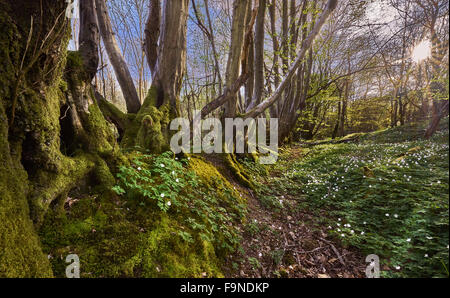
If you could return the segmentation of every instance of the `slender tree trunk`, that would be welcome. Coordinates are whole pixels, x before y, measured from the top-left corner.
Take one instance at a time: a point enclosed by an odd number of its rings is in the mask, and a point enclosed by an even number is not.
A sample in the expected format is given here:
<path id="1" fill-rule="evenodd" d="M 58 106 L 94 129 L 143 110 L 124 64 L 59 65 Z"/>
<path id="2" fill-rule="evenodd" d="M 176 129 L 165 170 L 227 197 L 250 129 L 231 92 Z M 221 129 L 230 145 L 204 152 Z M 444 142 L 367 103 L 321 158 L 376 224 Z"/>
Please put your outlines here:
<path id="1" fill-rule="evenodd" d="M 274 80 L 275 89 L 277 88 L 280 82 L 279 61 L 279 45 L 276 28 L 276 0 L 272 0 L 272 1 L 269 7 L 270 23 L 273 51 L 273 65 L 272 69 Z M 278 105 L 273 105 L 270 110 L 271 117 L 276 118 L 279 116 L 278 111 Z"/>
<path id="2" fill-rule="evenodd" d="M 345 87 L 344 96 L 342 99 L 341 110 L 339 124 L 339 135 L 340 137 L 344 137 L 345 135 L 345 122 L 347 110 L 348 101 L 350 88 L 350 82 L 348 78 L 345 83 Z"/>
<path id="3" fill-rule="evenodd" d="M 245 41 L 245 35 L 244 37 L 244 45 L 242 57 L 242 67 L 241 72 L 248 72 L 250 76 L 245 85 L 245 105 L 242 110 L 245 111 L 250 104 L 251 106 L 254 95 L 255 81 L 256 72 L 255 74 L 255 39 L 253 35 L 254 34 L 248 35 L 249 41 Z M 251 12 L 253 8 L 253 1 L 248 1 L 247 14 L 245 23 L 246 31 L 251 30 L 249 26 L 253 26 L 252 21 L 252 16 Z M 239 99 L 242 99 L 241 93 L 238 93 Z M 248 45 L 245 44 L 247 42 Z"/>
<path id="4" fill-rule="evenodd" d="M 260 0 L 258 11 L 258 15 L 256 21 L 255 35 L 254 58 L 254 75 L 255 81 L 253 98 L 250 105 L 247 107 L 247 111 L 250 110 L 260 103 L 262 99 L 264 90 L 264 39 L 265 27 L 264 29 L 265 22 L 266 4 L 266 0 Z"/>
<path id="5" fill-rule="evenodd" d="M 333 140 L 337 137 L 339 130 L 341 120 L 341 101 L 339 101 L 338 104 L 338 111 L 337 118 L 335 126 L 333 130 L 332 137 Z"/>
<path id="6" fill-rule="evenodd" d="M 120 49 L 113 32 L 112 27 L 105 0 L 95 0 L 96 2 L 97 15 L 101 34 L 105 47 L 112 65 L 115 71 L 117 79 L 122 90 L 126 102 L 127 108 L 129 113 L 137 113 L 141 106 L 138 94 L 132 77 L 124 58 L 121 53 Z"/>

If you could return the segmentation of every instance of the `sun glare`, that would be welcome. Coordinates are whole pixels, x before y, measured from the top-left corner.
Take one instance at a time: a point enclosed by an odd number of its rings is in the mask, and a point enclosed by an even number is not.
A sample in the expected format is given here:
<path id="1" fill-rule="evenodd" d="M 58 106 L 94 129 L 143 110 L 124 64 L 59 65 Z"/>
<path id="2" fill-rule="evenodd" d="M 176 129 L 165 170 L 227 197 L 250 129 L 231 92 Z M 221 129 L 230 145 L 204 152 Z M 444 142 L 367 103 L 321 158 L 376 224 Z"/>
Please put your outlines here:
<path id="1" fill-rule="evenodd" d="M 425 40 L 421 42 L 413 49 L 411 57 L 414 62 L 418 63 L 430 57 L 431 55 L 431 44 L 429 40 Z"/>

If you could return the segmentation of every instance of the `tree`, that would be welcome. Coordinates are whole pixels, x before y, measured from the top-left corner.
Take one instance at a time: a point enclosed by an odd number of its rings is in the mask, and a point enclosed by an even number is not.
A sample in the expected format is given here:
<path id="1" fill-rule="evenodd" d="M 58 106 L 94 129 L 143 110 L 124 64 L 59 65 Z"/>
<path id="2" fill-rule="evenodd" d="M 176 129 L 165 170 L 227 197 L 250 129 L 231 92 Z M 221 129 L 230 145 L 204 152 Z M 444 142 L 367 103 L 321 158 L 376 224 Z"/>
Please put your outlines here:
<path id="1" fill-rule="evenodd" d="M 70 25 L 65 16 L 67 3 L 62 1 L 0 1 L 0 7 L 2 32 L 0 57 L 3 64 L 0 79 L 2 86 L 12 86 L 1 89 L 0 120 L 0 158 L 2 165 L 0 172 L 0 218 L 3 224 L 0 229 L 2 253 L 0 265 L 0 276 L 52 276 L 49 262 L 40 249 L 35 230 L 41 223 L 50 206 L 61 209 L 69 191 L 82 181 L 102 183 L 106 188 L 112 186 L 114 179 L 108 170 L 97 172 L 98 168 L 108 169 L 105 159 L 112 163 L 116 154 L 114 136 L 93 98 L 90 82 L 96 69 L 97 58 L 90 50 L 95 47 L 96 23 L 93 14 L 93 0 L 82 1 L 83 10 L 80 37 L 84 43 L 80 45 L 80 52 L 69 52 L 66 59 Z M 97 182 L 88 179 L 90 173 Z"/>

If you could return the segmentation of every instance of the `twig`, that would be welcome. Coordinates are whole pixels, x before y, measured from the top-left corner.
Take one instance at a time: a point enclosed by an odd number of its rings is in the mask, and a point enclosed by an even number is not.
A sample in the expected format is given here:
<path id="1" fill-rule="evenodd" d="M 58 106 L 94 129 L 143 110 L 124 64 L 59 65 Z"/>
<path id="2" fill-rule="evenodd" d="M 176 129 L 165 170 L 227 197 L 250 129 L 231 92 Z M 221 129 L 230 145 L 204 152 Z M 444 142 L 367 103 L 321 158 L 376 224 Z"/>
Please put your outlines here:
<path id="1" fill-rule="evenodd" d="M 66 118 L 67 117 L 67 113 L 71 107 L 69 104 L 68 106 L 63 117 L 60 118 L 60 120 L 62 120 Z"/>
<path id="2" fill-rule="evenodd" d="M 319 239 L 326 243 L 330 245 L 333 251 L 334 251 L 338 258 L 341 264 L 344 266 L 346 265 L 343 259 L 343 258 L 339 252 L 333 244 L 329 241 L 323 238 L 319 237 Z"/>

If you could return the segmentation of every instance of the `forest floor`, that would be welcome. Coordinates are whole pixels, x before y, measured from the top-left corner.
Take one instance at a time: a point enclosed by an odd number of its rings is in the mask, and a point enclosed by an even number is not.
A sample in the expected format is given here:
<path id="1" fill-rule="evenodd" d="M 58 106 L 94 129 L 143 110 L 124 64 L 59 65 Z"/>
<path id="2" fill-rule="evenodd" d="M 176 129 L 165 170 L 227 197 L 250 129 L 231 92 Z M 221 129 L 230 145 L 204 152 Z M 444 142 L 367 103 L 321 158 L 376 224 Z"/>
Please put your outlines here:
<path id="1" fill-rule="evenodd" d="M 449 146 L 448 117 L 431 140 L 423 140 L 425 125 L 412 125 L 366 134 L 347 137 L 351 142 L 334 143 L 325 141 L 318 144 L 296 144 L 280 149 L 280 157 L 277 164 L 266 169 L 249 161 L 244 164 L 252 172 L 257 191 L 251 191 L 234 184 L 247 196 L 248 212 L 245 223 L 240 227 L 243 233 L 241 245 L 236 253 L 229 256 L 224 267 L 225 275 L 231 277 L 333 277 L 365 277 L 366 255 L 375 254 L 380 256 L 382 277 L 448 277 L 449 196 L 448 191 Z"/>
<path id="2" fill-rule="evenodd" d="M 357 278 L 365 277 L 366 255 L 375 254 L 380 258 L 382 277 L 448 277 L 449 254 L 449 122 L 447 117 L 431 140 L 423 139 L 426 124 L 409 125 L 366 134 L 356 134 L 337 141 L 325 140 L 319 142 L 299 143 L 280 148 L 278 163 L 265 167 L 249 159 L 239 160 L 252 179 L 254 187 L 249 189 L 237 181 L 221 156 L 210 155 L 176 158 L 169 152 L 159 155 L 149 155 L 131 152 L 117 174 L 117 184 L 110 192 L 100 193 L 97 189 L 86 190 L 81 186 L 69 194 L 62 213 L 58 207 L 48 213 L 39 233 L 44 252 L 48 255 L 55 277 L 65 277 L 65 256 L 75 253 L 81 258 L 81 277 L 223 277 Z"/>

